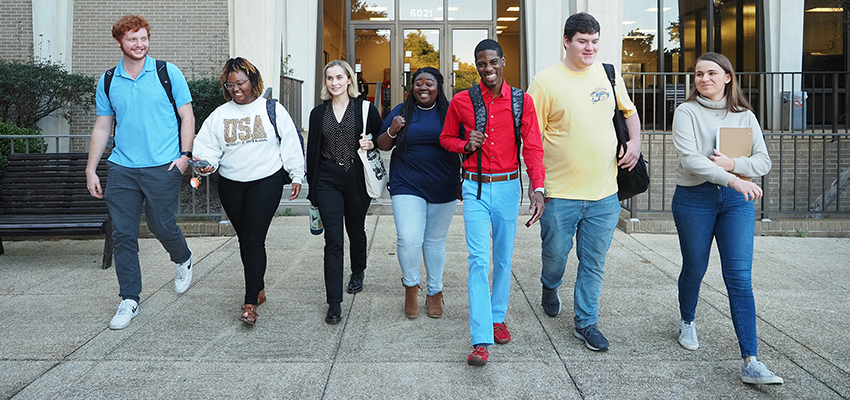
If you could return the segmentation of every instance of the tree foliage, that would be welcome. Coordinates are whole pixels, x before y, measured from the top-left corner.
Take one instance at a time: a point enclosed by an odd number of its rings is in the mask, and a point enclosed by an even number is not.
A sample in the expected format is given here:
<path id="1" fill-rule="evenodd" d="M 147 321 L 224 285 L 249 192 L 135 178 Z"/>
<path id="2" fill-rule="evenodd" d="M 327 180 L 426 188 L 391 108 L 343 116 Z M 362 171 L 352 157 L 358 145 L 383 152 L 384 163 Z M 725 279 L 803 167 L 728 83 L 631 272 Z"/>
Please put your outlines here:
<path id="1" fill-rule="evenodd" d="M 0 119 L 23 128 L 36 129 L 38 121 L 54 112 L 67 120 L 71 121 L 71 110 L 75 107 L 86 109 L 94 105 L 95 99 L 96 81 L 94 77 L 66 72 L 62 64 L 44 60 L 0 60 Z"/>
<path id="2" fill-rule="evenodd" d="M 223 96 L 223 90 L 221 81 L 217 78 L 201 78 L 187 81 L 188 86 L 193 100 L 192 105 L 193 111 L 195 118 L 195 132 L 197 133 L 205 120 L 215 109 L 226 102 Z"/>

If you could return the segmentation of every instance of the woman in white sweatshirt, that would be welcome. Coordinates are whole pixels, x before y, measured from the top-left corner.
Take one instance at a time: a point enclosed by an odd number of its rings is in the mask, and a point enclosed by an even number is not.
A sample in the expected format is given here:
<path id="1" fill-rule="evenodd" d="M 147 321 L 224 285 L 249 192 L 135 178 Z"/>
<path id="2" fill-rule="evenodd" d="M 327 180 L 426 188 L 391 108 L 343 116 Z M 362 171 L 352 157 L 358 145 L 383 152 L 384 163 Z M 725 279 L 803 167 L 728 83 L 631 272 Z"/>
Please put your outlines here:
<path id="1" fill-rule="evenodd" d="M 712 241 L 716 240 L 721 262 L 721 268 L 728 295 L 732 319 L 744 364 L 741 370 L 742 382 L 754 384 L 780 384 L 784 382 L 757 359 L 756 311 L 752 288 L 752 271 L 754 224 L 754 205 L 751 201 L 763 197 L 762 188 L 748 177 L 754 180 L 768 173 L 772 166 L 759 124 L 735 78 L 735 73 L 729 58 L 717 53 L 706 53 L 698 58 L 695 66 L 694 89 L 684 103 L 676 109 L 673 124 L 673 141 L 679 156 L 675 174 L 677 185 L 672 202 L 672 210 L 677 229 L 682 256 L 682 268 L 678 281 L 679 302 L 681 318 L 679 325 L 679 344 L 690 351 L 699 348 L 694 320 L 700 285 L 707 268 Z M 716 149 L 716 139 L 720 127 L 752 128 L 752 150 L 749 157 L 730 158 Z"/>
<path id="2" fill-rule="evenodd" d="M 291 182 L 290 202 L 299 195 L 304 174 L 304 156 L 300 136 L 287 111 L 277 102 L 260 97 L 263 91 L 263 81 L 257 68 L 244 58 L 238 57 L 227 60 L 220 77 L 227 102 L 212 112 L 204 122 L 194 142 L 194 159 L 210 162 L 209 166 L 195 169 L 203 175 L 218 170 L 220 175 L 218 189 L 221 203 L 237 234 L 245 279 L 245 294 L 240 319 L 250 325 L 255 324 L 258 316 L 257 307 L 265 301 L 264 278 L 267 263 L 265 241 L 270 224 L 280 202 L 284 184 Z M 276 127 L 271 120 L 274 115 Z"/>

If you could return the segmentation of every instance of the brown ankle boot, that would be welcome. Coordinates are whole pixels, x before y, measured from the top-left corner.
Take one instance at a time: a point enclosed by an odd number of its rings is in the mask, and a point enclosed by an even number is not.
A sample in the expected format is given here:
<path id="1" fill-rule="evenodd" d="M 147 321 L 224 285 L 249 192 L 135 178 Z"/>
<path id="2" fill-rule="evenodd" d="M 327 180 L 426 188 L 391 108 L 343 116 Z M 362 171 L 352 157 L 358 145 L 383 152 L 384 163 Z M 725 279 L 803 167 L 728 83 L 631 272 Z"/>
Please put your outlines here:
<path id="1" fill-rule="evenodd" d="M 426 301 L 427 310 L 427 315 L 432 318 L 440 318 L 443 313 L 443 307 L 444 301 L 442 292 L 439 292 L 433 295 L 427 296 Z"/>
<path id="2" fill-rule="evenodd" d="M 415 318 L 419 315 L 418 293 L 420 289 L 418 285 L 415 285 L 411 287 L 405 286 L 403 285 L 405 289 L 405 301 L 404 308 L 406 316 L 411 319 Z"/>

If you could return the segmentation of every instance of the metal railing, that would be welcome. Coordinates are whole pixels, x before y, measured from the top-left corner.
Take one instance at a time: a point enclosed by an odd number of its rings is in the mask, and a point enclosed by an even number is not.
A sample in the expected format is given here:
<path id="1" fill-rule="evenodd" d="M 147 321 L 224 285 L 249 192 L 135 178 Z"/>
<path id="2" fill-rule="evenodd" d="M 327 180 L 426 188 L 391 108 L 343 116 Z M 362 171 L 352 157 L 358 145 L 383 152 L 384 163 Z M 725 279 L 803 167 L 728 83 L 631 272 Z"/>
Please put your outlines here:
<path id="1" fill-rule="evenodd" d="M 280 93 L 279 95 L 281 104 L 286 108 L 296 125 L 297 129 L 301 132 L 305 131 L 302 121 L 302 91 L 303 81 L 289 77 L 281 76 L 280 79 Z"/>
<path id="2" fill-rule="evenodd" d="M 737 73 L 739 84 L 753 107 L 764 131 L 785 132 L 828 132 L 835 133 L 847 130 L 850 113 L 850 96 L 845 88 L 850 72 L 809 72 L 787 73 L 777 72 L 773 73 Z M 623 75 L 630 97 L 634 102 L 641 117 L 644 131 L 665 132 L 672 130 L 672 121 L 675 108 L 685 100 L 692 88 L 693 75 L 686 73 L 628 73 Z"/>
<path id="3" fill-rule="evenodd" d="M 848 116 L 850 112 L 850 103 L 845 85 L 850 72 L 805 72 L 801 73 L 738 73 L 739 84 L 751 104 L 762 127 L 773 164 L 771 172 L 759 181 L 764 189 L 764 198 L 756 202 L 759 218 L 784 217 L 850 217 L 850 193 L 844 191 L 850 180 L 850 135 L 848 131 Z M 633 218 L 669 217 L 671 200 L 675 187 L 675 171 L 677 156 L 672 140 L 672 122 L 675 108 L 685 100 L 692 87 L 693 75 L 684 73 L 631 73 L 623 75 L 630 97 L 636 105 L 642 124 L 643 152 L 649 166 L 651 182 L 648 192 L 622 203 Z"/>

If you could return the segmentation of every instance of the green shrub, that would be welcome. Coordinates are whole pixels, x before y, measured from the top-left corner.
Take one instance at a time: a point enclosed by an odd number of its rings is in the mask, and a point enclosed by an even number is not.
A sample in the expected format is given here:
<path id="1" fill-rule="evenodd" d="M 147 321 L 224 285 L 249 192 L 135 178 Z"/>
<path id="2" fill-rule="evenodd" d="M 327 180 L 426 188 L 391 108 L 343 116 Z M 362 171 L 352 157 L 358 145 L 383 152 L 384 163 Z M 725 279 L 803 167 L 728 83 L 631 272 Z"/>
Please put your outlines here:
<path id="1" fill-rule="evenodd" d="M 0 60 L 0 120 L 12 123 L 19 127 L 35 129 L 39 120 L 55 112 L 60 116 L 70 121 L 72 108 L 76 106 L 86 110 L 95 104 L 96 81 L 94 77 L 70 73 L 65 70 L 63 65 L 46 60 Z"/>
<path id="2" fill-rule="evenodd" d="M 198 132 L 204 121 L 217 107 L 225 103 L 222 90 L 222 85 L 220 80 L 216 78 L 204 78 L 187 81 L 193 101 L 192 105 L 195 118 L 195 132 Z"/>
<path id="3" fill-rule="evenodd" d="M 8 156 L 11 152 L 14 146 L 14 153 L 44 153 L 47 149 L 47 144 L 43 138 L 21 139 L 0 138 L 0 186 L 2 186 L 2 181 L 8 160 Z M 0 135 L 32 136 L 41 135 L 41 131 L 18 127 L 4 122 L 0 121 Z"/>

